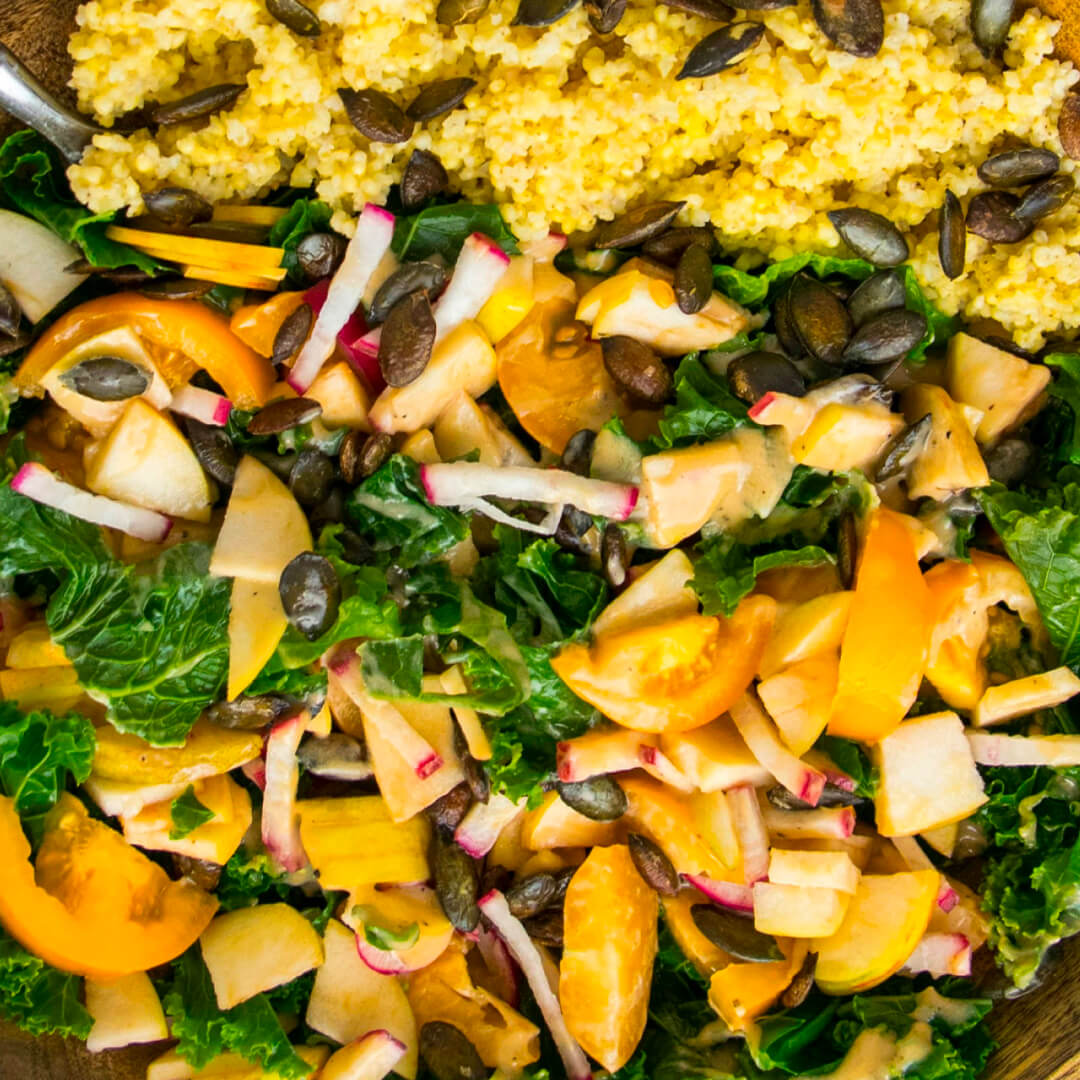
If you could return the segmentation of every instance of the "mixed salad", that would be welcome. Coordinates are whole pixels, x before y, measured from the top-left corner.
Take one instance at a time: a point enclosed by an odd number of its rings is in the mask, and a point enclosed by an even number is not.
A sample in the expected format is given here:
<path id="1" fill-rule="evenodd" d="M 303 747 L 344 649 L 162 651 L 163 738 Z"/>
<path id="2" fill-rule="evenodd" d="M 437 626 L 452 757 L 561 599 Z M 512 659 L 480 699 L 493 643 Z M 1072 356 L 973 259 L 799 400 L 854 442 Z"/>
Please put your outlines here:
<path id="1" fill-rule="evenodd" d="M 148 195 L 146 216 L 120 222 L 77 206 L 47 145 L 23 132 L 0 148 L 0 342 L 5 433 L 0 471 L 0 1014 L 32 1032 L 79 1036 L 93 1052 L 171 1038 L 148 1080 L 272 1076 L 329 1080 L 567 1078 L 975 1077 L 994 1047 L 984 1021 L 995 1000 L 1031 989 L 1052 970 L 1054 945 L 1080 928 L 1080 736 L 1072 704 L 1080 680 L 1080 353 L 1068 345 L 1025 355 L 996 327 L 960 326 L 929 304 L 908 267 L 906 238 L 865 210 L 835 217 L 852 257 L 803 255 L 748 272 L 721 258 L 710 230 L 677 226 L 678 203 L 643 206 L 575 243 L 556 233 L 522 251 L 495 208 L 452 201 L 423 151 L 388 207 L 366 206 L 349 241 L 328 230 L 329 208 L 297 191 L 259 205 L 213 205 L 179 188 Z"/>

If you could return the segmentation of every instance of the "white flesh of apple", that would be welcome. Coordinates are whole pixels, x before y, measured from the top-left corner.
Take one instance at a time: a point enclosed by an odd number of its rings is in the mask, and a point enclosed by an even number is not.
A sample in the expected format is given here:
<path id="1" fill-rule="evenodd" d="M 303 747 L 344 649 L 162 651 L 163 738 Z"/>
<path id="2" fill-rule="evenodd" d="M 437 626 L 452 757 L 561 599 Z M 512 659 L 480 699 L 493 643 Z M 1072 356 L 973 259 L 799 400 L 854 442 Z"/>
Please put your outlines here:
<path id="1" fill-rule="evenodd" d="M 850 807 L 820 808 L 803 811 L 783 811 L 766 804 L 763 810 L 764 821 L 771 836 L 775 839 L 836 838 L 844 839 L 851 836 L 855 823 L 854 810 Z"/>
<path id="2" fill-rule="evenodd" d="M 91 774 L 83 784 L 85 790 L 106 815 L 113 817 L 127 817 L 135 815 L 146 806 L 174 798 L 182 794 L 188 783 L 149 785 L 140 785 L 101 777 Z"/>
<path id="3" fill-rule="evenodd" d="M 753 887 L 755 929 L 763 933 L 798 938 L 820 938 L 830 936 L 836 932 L 842 923 L 850 901 L 850 894 L 831 889 L 759 881 Z"/>
<path id="4" fill-rule="evenodd" d="M 0 282 L 9 289 L 23 312 L 32 323 L 38 322 L 85 279 L 83 275 L 66 273 L 66 268 L 81 257 L 80 252 L 63 241 L 44 225 L 26 216 L 7 210 L 0 210 Z"/>
<path id="5" fill-rule="evenodd" d="M 802 886 L 835 890 L 853 895 L 860 876 L 860 870 L 846 852 L 793 850 L 774 848 L 770 852 L 769 881 L 779 885 Z"/>
<path id="6" fill-rule="evenodd" d="M 1026 737 L 968 732 L 967 739 L 976 763 L 984 765 L 1021 766 L 1046 765 L 1060 767 L 1080 765 L 1080 735 L 1059 735 Z"/>
<path id="7" fill-rule="evenodd" d="M 740 847 L 730 806 L 726 794 L 722 791 L 696 793 L 690 799 L 691 812 L 698 827 L 709 846 L 725 866 L 730 869 L 738 865 L 740 858 Z"/>
<path id="8" fill-rule="evenodd" d="M 95 1022 L 86 1040 L 87 1049 L 92 1053 L 137 1044 L 154 1042 L 168 1037 L 168 1029 L 161 1003 L 148 975 L 144 971 L 110 980 L 86 979 L 85 986 L 86 1007 Z"/>
<path id="9" fill-rule="evenodd" d="M 1061 666 L 1050 671 L 1025 677 L 987 688 L 974 710 L 972 720 L 976 727 L 987 727 L 1062 704 L 1080 692 L 1080 679 L 1067 666 Z"/>
<path id="10" fill-rule="evenodd" d="M 675 548 L 653 564 L 630 584 L 617 598 L 607 605 L 593 625 L 594 635 L 611 634 L 645 622 L 660 622 L 696 612 L 698 608 L 697 597 L 689 583 L 694 575 L 693 565 L 685 553 Z"/>
<path id="11" fill-rule="evenodd" d="M 774 778 L 756 759 L 736 729 L 730 717 L 725 715 L 705 726 L 685 733 L 661 736 L 660 747 L 679 770 L 702 791 L 726 790 L 741 785 L 759 786 L 771 783 Z"/>

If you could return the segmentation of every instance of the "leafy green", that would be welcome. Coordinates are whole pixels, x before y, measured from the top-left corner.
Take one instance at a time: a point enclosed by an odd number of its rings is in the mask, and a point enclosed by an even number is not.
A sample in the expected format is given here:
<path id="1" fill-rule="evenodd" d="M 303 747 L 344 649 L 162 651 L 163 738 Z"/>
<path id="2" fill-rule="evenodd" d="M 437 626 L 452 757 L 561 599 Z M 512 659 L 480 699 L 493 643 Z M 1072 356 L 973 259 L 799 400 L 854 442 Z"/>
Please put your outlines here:
<path id="1" fill-rule="evenodd" d="M 266 995 L 260 994 L 228 1010 L 218 1009 L 211 977 L 196 946 L 176 960 L 171 984 L 163 998 L 164 1009 L 171 1020 L 171 1033 L 178 1041 L 176 1051 L 197 1069 L 205 1067 L 214 1057 L 225 1052 L 233 1052 L 286 1080 L 300 1080 L 311 1073 L 312 1068 L 297 1055 L 284 1032 Z"/>
<path id="2" fill-rule="evenodd" d="M 1031 590 L 1048 633 L 1064 664 L 1080 671 L 1080 592 L 1075 585 L 1080 579 L 1080 470 L 1067 466 L 1060 471 L 1057 485 L 1040 492 L 1010 491 L 996 482 L 981 493 L 980 502 L 991 524 L 1000 537 L 1011 560 L 1018 566 Z"/>
<path id="3" fill-rule="evenodd" d="M 264 900 L 271 902 L 283 899 L 289 894 L 289 887 L 285 875 L 276 871 L 269 856 L 265 854 L 249 854 L 242 848 L 231 856 L 224 866 L 219 884 L 215 894 L 223 911 L 252 906 Z"/>
<path id="4" fill-rule="evenodd" d="M 1063 409 L 1069 413 L 1068 422 L 1063 427 L 1056 449 L 1056 456 L 1060 459 L 1080 464 L 1080 353 L 1055 353 L 1046 356 L 1044 362 L 1049 366 L 1056 369 L 1056 375 L 1049 388 L 1050 395 L 1062 404 Z"/>
<path id="5" fill-rule="evenodd" d="M 665 449 L 699 440 L 706 441 L 717 438 L 738 426 L 747 423 L 747 406 L 733 394 L 726 378 L 711 372 L 698 353 L 691 353 L 681 361 L 674 375 L 675 402 L 665 407 L 664 417 L 658 424 L 659 434 L 652 440 L 656 449 Z"/>
<path id="6" fill-rule="evenodd" d="M 73 713 L 58 717 L 47 711 L 36 711 L 23 715 L 11 702 L 1 702 L 0 707 L 0 787 L 14 802 L 16 811 L 23 816 L 43 814 L 53 806 L 65 788 L 69 772 L 78 784 L 86 780 L 90 772 L 96 744 L 95 730 L 88 719 Z"/>
<path id="7" fill-rule="evenodd" d="M 366 942 L 374 947 L 385 951 L 406 948 L 412 945 L 419 939 L 419 924 L 414 922 L 400 930 L 383 927 L 371 922 L 366 922 L 364 928 Z"/>
<path id="8" fill-rule="evenodd" d="M 876 796 L 880 780 L 879 770 L 874 766 L 865 750 L 856 742 L 836 736 L 821 735 L 814 746 L 822 752 L 841 770 L 855 781 L 854 794 L 864 798 L 872 798 Z"/>
<path id="9" fill-rule="evenodd" d="M 177 840 L 185 838 L 202 825 L 214 820 L 215 813 L 200 802 L 195 794 L 194 785 L 188 785 L 185 791 L 173 800 L 170 807 L 171 828 L 168 835 L 170 840 Z"/>
<path id="10" fill-rule="evenodd" d="M 270 230 L 267 241 L 270 246 L 285 248 L 281 266 L 286 268 L 291 281 L 303 283 L 305 279 L 297 261 L 296 248 L 305 237 L 315 232 L 322 232 L 328 229 L 332 215 L 332 207 L 319 200 L 299 197 L 289 208 L 287 212 Z"/>
<path id="11" fill-rule="evenodd" d="M 309 971 L 288 982 L 266 992 L 266 997 L 271 1007 L 276 1014 L 296 1017 L 304 1014 L 312 993 L 315 977 L 315 971 Z"/>
<path id="12" fill-rule="evenodd" d="M 508 254 L 516 254 L 518 250 L 515 239 L 496 205 L 457 202 L 449 204 L 430 206 L 414 214 L 398 217 L 395 226 L 392 249 L 400 259 L 419 260 L 438 254 L 450 261 L 456 260 L 467 237 L 476 231 L 495 241 Z"/>
<path id="13" fill-rule="evenodd" d="M 33 1035 L 58 1034 L 86 1039 L 94 1021 L 80 1002 L 82 980 L 76 976 L 56 970 L 26 950 L 0 928 L 0 1016 Z"/>
<path id="14" fill-rule="evenodd" d="M 830 553 L 818 545 L 806 544 L 796 547 L 782 545 L 755 553 L 755 549 L 739 543 L 731 536 L 725 534 L 703 544 L 700 549 L 700 557 L 696 563 L 693 586 L 701 601 L 706 614 L 732 614 L 741 600 L 753 590 L 758 576 L 768 570 L 783 567 L 820 565 L 834 561 Z"/>
<path id="15" fill-rule="evenodd" d="M 34 218 L 68 243 L 78 246 L 92 265 L 111 268 L 130 266 L 152 273 L 163 268 L 161 263 L 134 248 L 108 239 L 105 231 L 116 216 L 115 212 L 94 214 L 76 201 L 71 194 L 64 173 L 64 166 L 57 153 L 43 137 L 29 129 L 11 134 L 0 148 L 0 204 Z"/>
<path id="16" fill-rule="evenodd" d="M 48 572 L 59 580 L 45 614 L 53 640 L 63 647 L 85 690 L 108 706 L 110 719 L 120 731 L 132 732 L 158 745 L 180 744 L 203 709 L 217 698 L 227 675 L 229 582 L 209 576 L 209 547 L 189 542 L 172 548 L 138 571 L 114 558 L 106 548 L 99 528 L 21 496 L 6 485 L 0 487 L 0 576 Z"/>
<path id="17" fill-rule="evenodd" d="M 430 505 L 425 497 L 417 464 L 403 455 L 396 455 L 352 492 L 347 502 L 347 512 L 356 530 L 371 543 L 375 552 L 392 559 L 399 566 L 406 569 L 430 562 L 444 555 L 469 534 L 468 518 L 450 509 Z"/>

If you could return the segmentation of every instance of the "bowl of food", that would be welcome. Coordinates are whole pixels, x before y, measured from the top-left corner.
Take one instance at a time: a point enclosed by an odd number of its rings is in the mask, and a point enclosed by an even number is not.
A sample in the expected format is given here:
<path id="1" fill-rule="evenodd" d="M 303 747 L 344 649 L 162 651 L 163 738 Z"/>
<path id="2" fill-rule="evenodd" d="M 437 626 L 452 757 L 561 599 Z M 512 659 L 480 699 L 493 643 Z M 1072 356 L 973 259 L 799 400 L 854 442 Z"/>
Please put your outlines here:
<path id="1" fill-rule="evenodd" d="M 65 1078 L 403 1080 L 768 1077 L 1064 1079 L 1080 1067 L 1070 1021 L 1080 997 L 1080 638 L 1080 62 L 1076 5 L 1064 0 L 1019 9 L 998 0 L 667 0 L 454 0 L 356 5 L 330 0 L 21 3 L 0 14 L 0 96 L 12 115 L 0 168 L 0 1074 Z"/>

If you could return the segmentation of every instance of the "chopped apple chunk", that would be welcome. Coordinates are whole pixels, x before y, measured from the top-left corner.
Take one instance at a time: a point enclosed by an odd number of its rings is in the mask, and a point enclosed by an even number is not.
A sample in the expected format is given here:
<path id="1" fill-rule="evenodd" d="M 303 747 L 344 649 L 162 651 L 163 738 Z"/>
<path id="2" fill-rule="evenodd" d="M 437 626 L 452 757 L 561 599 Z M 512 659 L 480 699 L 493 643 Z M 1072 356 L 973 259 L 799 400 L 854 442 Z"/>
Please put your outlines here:
<path id="1" fill-rule="evenodd" d="M 840 928 L 850 901 L 850 894 L 832 889 L 809 886 L 774 883 L 770 882 L 756 882 L 753 886 L 755 928 L 763 933 L 796 938 L 818 938 L 831 936 Z"/>
<path id="2" fill-rule="evenodd" d="M 1021 766 L 1046 765 L 1056 767 L 1080 766 L 1080 735 L 1058 735 L 1025 737 L 969 732 L 967 738 L 975 762 L 982 765 Z"/>
<path id="3" fill-rule="evenodd" d="M 92 1053 L 137 1044 L 154 1042 L 168 1038 L 168 1029 L 161 1003 L 148 975 L 142 971 L 111 980 L 86 979 L 85 986 L 86 1008 L 95 1022 L 86 1040 L 87 1049 Z"/>
<path id="4" fill-rule="evenodd" d="M 973 713 L 972 720 L 976 727 L 988 727 L 1044 709 L 1062 704 L 1080 692 L 1080 679 L 1067 666 L 1061 666 L 1050 671 L 1029 676 L 991 687 L 984 692 Z"/>
<path id="5" fill-rule="evenodd" d="M 773 848 L 770 854 L 769 871 L 769 881 L 779 885 L 802 886 L 834 890 L 848 894 L 854 894 L 861 872 L 847 853 L 840 851 L 823 851 L 789 850 Z"/>

